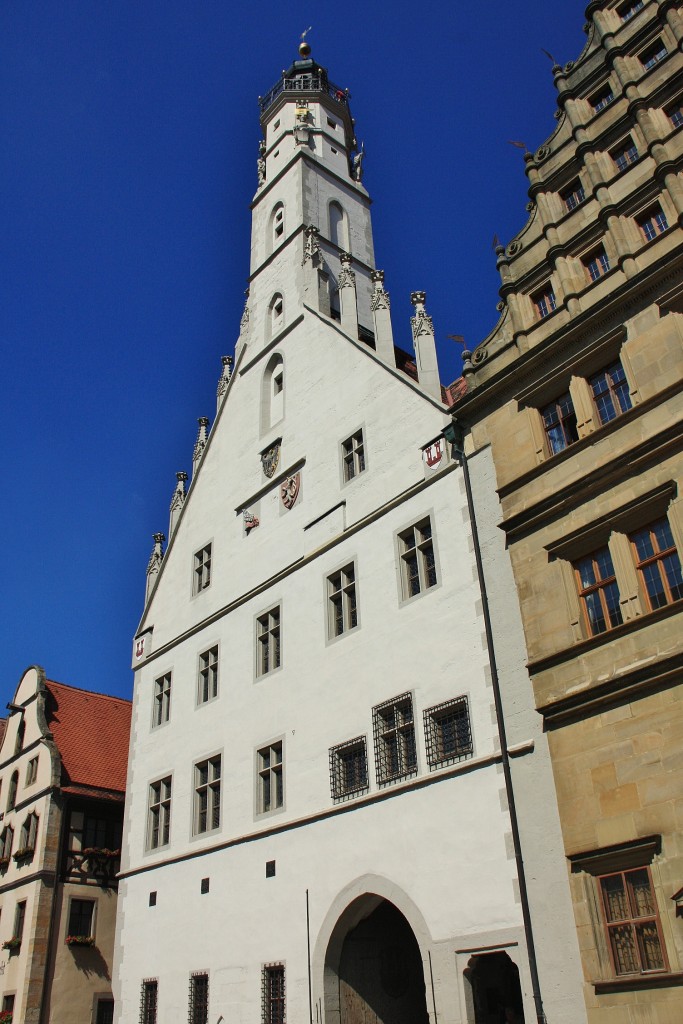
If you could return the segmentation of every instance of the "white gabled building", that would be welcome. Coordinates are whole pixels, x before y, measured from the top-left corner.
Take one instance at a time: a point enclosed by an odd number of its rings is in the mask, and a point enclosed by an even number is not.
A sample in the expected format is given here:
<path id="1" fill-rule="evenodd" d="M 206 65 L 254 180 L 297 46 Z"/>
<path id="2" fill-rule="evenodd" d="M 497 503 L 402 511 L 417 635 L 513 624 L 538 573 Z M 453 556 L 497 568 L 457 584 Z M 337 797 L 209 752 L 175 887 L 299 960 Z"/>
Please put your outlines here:
<path id="1" fill-rule="evenodd" d="M 397 1024 L 532 1021 L 537 1014 L 509 804 L 485 623 L 462 470 L 444 436 L 449 400 L 439 382 L 432 324 L 421 292 L 412 293 L 414 357 L 394 348 L 388 294 L 374 260 L 370 207 L 346 92 L 333 85 L 303 43 L 300 57 L 261 102 L 263 137 L 253 215 L 250 287 L 234 362 L 224 357 L 215 423 L 200 420 L 191 485 L 178 473 L 167 551 L 158 533 L 149 566 L 146 607 L 134 644 L 135 689 L 114 985 L 119 1024 L 214 1024 L 385 1021 Z M 485 453 L 473 460 L 474 490 L 490 487 L 492 513 L 482 525 L 481 550 L 496 570 L 491 606 L 509 617 L 498 658 L 515 771 L 526 779 L 518 814 L 535 930 L 541 990 L 554 1024 L 585 1021 L 565 868 L 544 855 L 561 844 L 545 742 L 533 710 L 513 584 L 497 532 L 491 469 Z"/>

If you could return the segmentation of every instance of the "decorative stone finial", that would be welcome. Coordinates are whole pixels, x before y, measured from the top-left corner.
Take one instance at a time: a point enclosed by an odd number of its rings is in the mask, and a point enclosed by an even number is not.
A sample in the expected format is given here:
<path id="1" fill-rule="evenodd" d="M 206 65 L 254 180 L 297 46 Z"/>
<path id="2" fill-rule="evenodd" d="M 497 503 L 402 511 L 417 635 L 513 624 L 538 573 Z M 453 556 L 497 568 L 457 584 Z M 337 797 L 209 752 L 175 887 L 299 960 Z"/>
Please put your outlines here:
<path id="1" fill-rule="evenodd" d="M 413 338 L 415 339 L 422 335 L 430 334 L 434 334 L 432 317 L 427 314 L 425 310 L 426 293 L 423 291 L 416 291 L 411 293 L 410 299 L 415 309 L 415 316 L 411 318 Z"/>
<path id="2" fill-rule="evenodd" d="M 350 253 L 341 251 L 340 256 L 341 269 L 338 278 L 338 287 L 340 290 L 347 287 L 355 287 L 356 275 L 352 268 L 352 257 Z"/>
<path id="3" fill-rule="evenodd" d="M 217 406 L 219 407 L 226 392 L 231 379 L 233 362 L 233 358 L 229 356 L 221 356 L 222 370 L 217 387 Z"/>
<path id="4" fill-rule="evenodd" d="M 245 333 L 249 323 L 249 307 L 248 303 L 249 297 L 249 287 L 245 291 L 245 304 L 243 313 L 241 318 L 240 325 L 240 335 Z"/>
<path id="5" fill-rule="evenodd" d="M 163 559 L 163 544 L 167 537 L 162 533 L 156 533 L 153 535 L 154 545 L 147 567 L 147 575 L 145 600 L 148 600 L 161 567 Z"/>
<path id="6" fill-rule="evenodd" d="M 320 243 L 318 237 L 319 232 L 317 227 L 313 225 L 309 225 L 305 230 L 306 240 L 304 246 L 304 252 L 301 266 L 305 266 L 310 259 L 313 266 L 317 266 L 321 256 L 321 252 Z"/>
<path id="7" fill-rule="evenodd" d="M 375 270 L 371 272 L 371 277 L 373 284 L 373 290 L 371 298 L 371 308 L 373 312 L 379 309 L 390 309 L 390 298 L 388 293 L 384 287 L 384 278 L 385 274 L 383 270 Z"/>
<path id="8" fill-rule="evenodd" d="M 170 506 L 169 536 L 172 536 L 175 531 L 180 514 L 184 505 L 186 496 L 185 483 L 188 479 L 188 475 L 185 471 L 176 472 L 176 478 L 177 482 Z"/>
<path id="9" fill-rule="evenodd" d="M 208 436 L 208 427 L 209 421 L 208 417 L 200 417 L 197 422 L 199 426 L 197 439 L 195 443 L 193 454 L 193 464 L 196 464 L 201 458 L 207 442 Z"/>

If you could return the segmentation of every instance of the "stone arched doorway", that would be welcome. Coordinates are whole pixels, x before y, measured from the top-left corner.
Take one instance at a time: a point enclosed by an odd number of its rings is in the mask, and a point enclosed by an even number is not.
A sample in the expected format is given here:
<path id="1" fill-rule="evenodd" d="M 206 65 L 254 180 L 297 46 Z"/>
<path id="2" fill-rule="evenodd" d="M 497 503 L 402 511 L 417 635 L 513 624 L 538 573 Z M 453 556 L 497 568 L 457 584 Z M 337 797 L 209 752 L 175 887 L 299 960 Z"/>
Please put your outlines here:
<path id="1" fill-rule="evenodd" d="M 497 951 L 472 957 L 465 972 L 466 979 L 469 983 L 468 1004 L 468 1023 L 473 1024 L 524 1024 L 523 1002 L 518 967 L 504 951 Z"/>
<path id="2" fill-rule="evenodd" d="M 356 899 L 340 919 L 328 946 L 325 969 L 325 996 L 327 1019 L 342 1024 L 428 1024 L 424 971 L 418 942 L 406 918 L 392 903 L 375 895 L 369 895 Z"/>

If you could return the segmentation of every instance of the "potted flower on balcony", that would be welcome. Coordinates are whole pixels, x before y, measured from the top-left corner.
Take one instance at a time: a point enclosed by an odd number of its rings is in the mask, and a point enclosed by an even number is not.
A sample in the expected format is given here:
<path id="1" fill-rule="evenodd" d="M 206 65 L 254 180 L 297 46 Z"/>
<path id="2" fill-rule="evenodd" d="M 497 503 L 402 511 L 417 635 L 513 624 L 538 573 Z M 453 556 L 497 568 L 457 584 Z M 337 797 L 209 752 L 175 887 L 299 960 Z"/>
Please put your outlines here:
<path id="1" fill-rule="evenodd" d="M 0 871 L 6 871 L 9 866 L 10 862 L 10 856 L 4 857 L 4 856 L 0 858 Z M 2 1024 L 2 1018 L 0 1015 L 0 1024 Z"/>
<path id="2" fill-rule="evenodd" d="M 10 953 L 17 951 L 20 947 L 21 943 L 21 937 L 13 937 L 3 942 L 2 947 L 4 949 L 9 950 Z"/>
<path id="3" fill-rule="evenodd" d="M 13 857 L 16 863 L 21 861 L 26 860 L 32 857 L 34 853 L 34 847 L 27 847 L 29 846 L 18 849 L 14 854 Z"/>
<path id="4" fill-rule="evenodd" d="M 10 1010 L 0 1011 L 0 1024 L 12 1024 L 13 1020 L 13 1012 Z"/>
<path id="5" fill-rule="evenodd" d="M 68 935 L 66 938 L 66 944 L 72 947 L 92 947 L 94 944 L 94 939 L 92 936 L 80 935 Z"/>

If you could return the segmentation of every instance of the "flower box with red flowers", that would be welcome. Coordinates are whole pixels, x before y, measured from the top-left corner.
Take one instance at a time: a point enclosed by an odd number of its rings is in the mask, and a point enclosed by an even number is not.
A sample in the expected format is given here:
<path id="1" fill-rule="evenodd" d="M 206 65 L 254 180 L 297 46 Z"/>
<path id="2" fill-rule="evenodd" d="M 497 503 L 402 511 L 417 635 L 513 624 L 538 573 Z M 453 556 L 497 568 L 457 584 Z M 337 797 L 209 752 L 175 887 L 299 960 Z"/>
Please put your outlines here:
<path id="1" fill-rule="evenodd" d="M 19 949 L 21 944 L 21 938 L 17 937 L 13 937 L 2 943 L 2 948 L 10 951 L 11 952 L 15 951 Z"/>
<path id="2" fill-rule="evenodd" d="M 13 1020 L 13 1012 L 10 1010 L 0 1011 L 0 1024 L 12 1024 Z"/>
<path id="3" fill-rule="evenodd" d="M 66 938 L 66 944 L 72 947 L 92 947 L 94 944 L 94 939 L 92 936 L 78 935 L 68 935 Z"/>

